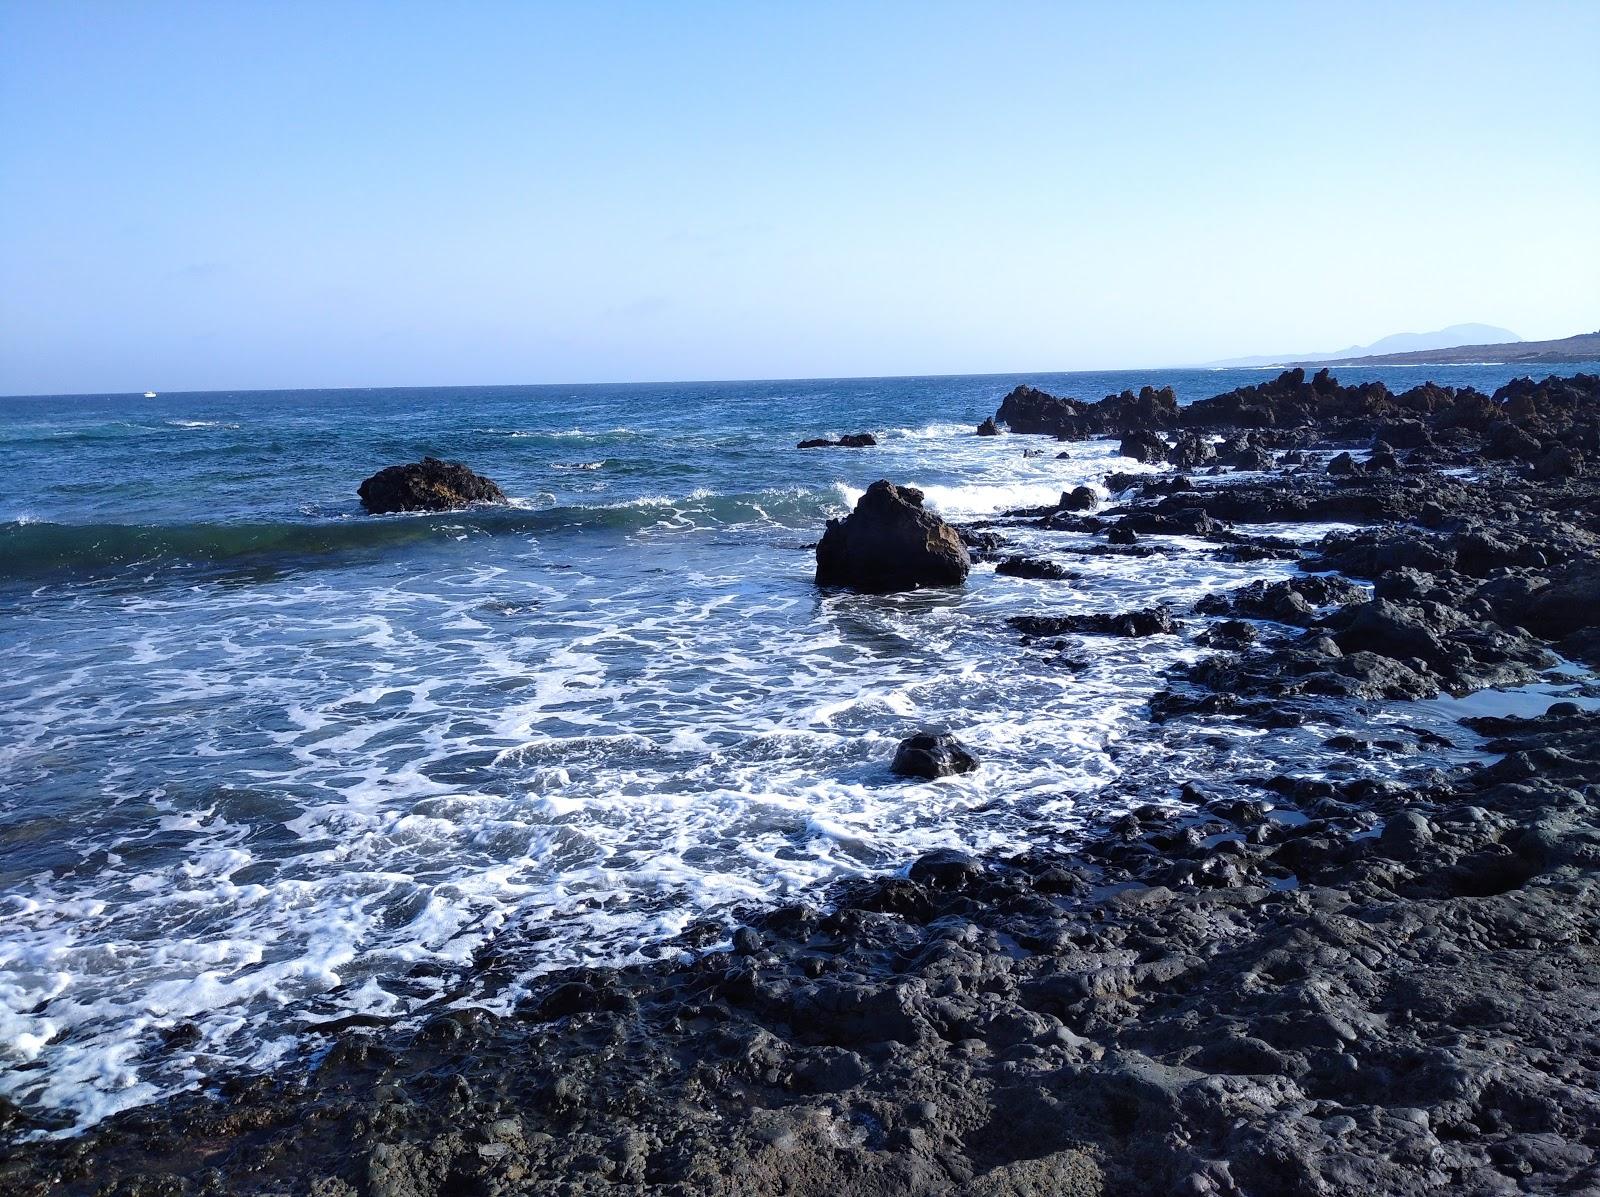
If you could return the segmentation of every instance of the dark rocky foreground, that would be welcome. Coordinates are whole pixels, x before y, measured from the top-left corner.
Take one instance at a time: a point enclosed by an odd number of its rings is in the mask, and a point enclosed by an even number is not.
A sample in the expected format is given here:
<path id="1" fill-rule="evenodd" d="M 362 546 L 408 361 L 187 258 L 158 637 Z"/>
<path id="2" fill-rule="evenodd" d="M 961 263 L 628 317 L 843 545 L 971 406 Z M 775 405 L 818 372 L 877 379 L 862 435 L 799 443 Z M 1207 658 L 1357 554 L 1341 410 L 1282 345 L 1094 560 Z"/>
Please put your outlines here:
<path id="1" fill-rule="evenodd" d="M 1013 630 L 1017 651 L 1051 651 L 1085 635 L 1187 635 L 1209 651 L 1151 703 L 1154 742 L 1206 746 L 1213 767 L 1186 779 L 1130 769 L 1121 787 L 1136 811 L 1097 836 L 1002 860 L 933 853 L 900 877 L 836 887 L 822 904 L 761 912 L 728 937 L 720 926 L 686 936 L 687 963 L 555 976 L 507 1018 L 458 1009 L 405 1030 L 352 1024 L 307 1032 L 329 1048 L 307 1073 L 222 1079 L 208 1091 L 118 1117 L 71 1141 L 26 1141 L 27 1119 L 13 1111 L 0 1176 L 3 1193 L 481 1195 L 646 1191 L 681 1194 L 1483 1194 L 1600 1192 L 1600 714 L 1563 701 L 1536 717 L 1475 719 L 1458 731 L 1462 747 L 1483 737 L 1483 762 L 1450 774 L 1429 767 L 1430 731 L 1398 725 L 1385 740 L 1353 735 L 1360 711 L 1382 701 L 1531 681 L 1562 655 L 1600 664 L 1600 479 L 1596 475 L 1600 378 L 1516 385 L 1493 397 L 1418 388 L 1419 398 L 1291 376 L 1170 414 L 1159 392 L 1067 408 L 1026 397 L 1054 435 L 1128 435 L 1241 477 L 1146 474 L 1110 480 L 1120 495 L 1092 516 L 1073 503 L 1015 514 L 963 536 L 976 558 L 1011 558 L 1006 529 L 1019 524 L 1080 534 L 1061 544 L 1088 581 L 1037 568 L 1042 621 Z M 1072 620 L 1049 615 L 1051 593 L 1092 583 L 1092 555 L 1177 552 L 1302 561 L 1306 573 L 1179 607 Z M 1263 774 L 1243 771 L 1232 729 L 1309 728 L 1361 768 Z M 1363 525 L 1304 551 L 1255 525 L 1327 520 Z M 483 986 L 519 974 L 538 946 L 505 942 L 477 962 Z M 1350 469 L 1327 472 L 1334 451 L 1350 448 Z"/>

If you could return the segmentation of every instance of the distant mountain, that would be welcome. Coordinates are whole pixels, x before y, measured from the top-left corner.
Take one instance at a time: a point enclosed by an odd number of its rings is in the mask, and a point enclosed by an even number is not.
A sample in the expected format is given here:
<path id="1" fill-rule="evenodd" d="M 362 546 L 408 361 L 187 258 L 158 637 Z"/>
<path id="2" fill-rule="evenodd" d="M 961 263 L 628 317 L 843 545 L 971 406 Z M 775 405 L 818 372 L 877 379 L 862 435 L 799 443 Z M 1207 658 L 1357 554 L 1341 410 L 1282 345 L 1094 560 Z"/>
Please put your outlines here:
<path id="1" fill-rule="evenodd" d="M 1521 338 L 1506 329 L 1480 324 L 1458 324 L 1434 332 L 1391 334 L 1367 346 L 1351 346 L 1341 351 L 1244 357 L 1210 362 L 1202 364 L 1211 368 L 1272 366 L 1280 364 L 1342 361 L 1356 358 L 1449 349 L 1471 345 L 1494 343 L 1498 344 L 1519 343 Z"/>
<path id="2" fill-rule="evenodd" d="M 1376 355 L 1361 355 L 1335 359 L 1307 359 L 1293 363 L 1299 365 L 1364 365 L 1465 364 L 1484 362 L 1532 365 L 1600 361 L 1600 331 L 1555 340 L 1539 341 L 1514 340 L 1507 342 L 1468 345 Z"/>

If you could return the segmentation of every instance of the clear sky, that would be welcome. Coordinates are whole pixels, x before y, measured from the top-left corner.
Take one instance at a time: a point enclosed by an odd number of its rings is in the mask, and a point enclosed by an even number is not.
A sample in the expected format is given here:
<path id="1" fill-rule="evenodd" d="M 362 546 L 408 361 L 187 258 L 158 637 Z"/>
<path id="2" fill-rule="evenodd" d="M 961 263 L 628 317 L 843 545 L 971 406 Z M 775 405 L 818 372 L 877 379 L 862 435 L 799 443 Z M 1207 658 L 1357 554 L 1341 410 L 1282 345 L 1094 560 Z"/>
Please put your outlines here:
<path id="1" fill-rule="evenodd" d="M 1306 352 L 1476 320 L 1544 339 L 1600 326 L 1600 3 L 907 3 L 487 3 L 0 1 L 0 393 L 996 372 L 1174 364 L 1251 353 Z"/>

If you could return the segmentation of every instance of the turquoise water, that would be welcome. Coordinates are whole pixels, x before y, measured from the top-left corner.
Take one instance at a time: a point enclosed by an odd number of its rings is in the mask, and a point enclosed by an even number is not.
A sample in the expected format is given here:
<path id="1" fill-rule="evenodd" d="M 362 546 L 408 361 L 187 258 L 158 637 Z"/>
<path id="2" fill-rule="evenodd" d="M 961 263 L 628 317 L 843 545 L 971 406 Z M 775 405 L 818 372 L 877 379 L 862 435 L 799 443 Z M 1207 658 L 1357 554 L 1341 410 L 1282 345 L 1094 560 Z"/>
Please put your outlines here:
<path id="1" fill-rule="evenodd" d="M 486 943 L 516 938 L 528 970 L 651 958 L 688 921 L 797 894 L 842 876 L 892 869 L 935 845 L 1005 851 L 1096 823 L 1119 809 L 1124 780 L 1173 784 L 1215 768 L 1216 745 L 1160 740 L 1140 714 L 1167 667 L 1199 651 L 1185 638 L 1086 643 L 1087 669 L 1020 646 L 1003 621 L 1015 613 L 1127 609 L 1287 572 L 1281 563 L 1228 564 L 1200 553 L 1143 559 L 1081 558 L 1086 581 L 1064 587 L 976 572 L 964 591 L 877 597 L 819 594 L 811 584 L 813 540 L 876 477 L 917 484 L 951 518 L 976 519 L 1133 467 L 1102 442 L 1070 445 L 971 434 L 1018 380 L 1086 399 L 1146 383 L 1172 384 L 1187 401 L 1270 376 L 1255 370 L 621 386 L 471 388 L 0 399 L 0 653 L 0 1093 L 78 1125 L 195 1082 L 223 1065 L 271 1066 L 298 1058 L 298 1023 L 356 1011 L 398 1014 L 447 999 L 512 1003 L 522 981 L 492 995 L 474 989 L 469 966 Z M 501 483 L 511 505 L 436 516 L 366 517 L 354 494 L 364 475 L 427 453 L 464 461 Z M 969 777 L 907 786 L 886 771 L 895 741 L 924 725 L 955 728 L 985 760 Z M 1495 388 L 1513 373 L 1495 366 L 1341 374 Z M 1289 731 L 1238 747 L 1263 767 L 1306 759 L 1314 744 Z M 797 451 L 799 438 L 868 430 L 878 449 Z M 1026 531 L 1019 549 L 1060 552 L 1082 537 Z"/>

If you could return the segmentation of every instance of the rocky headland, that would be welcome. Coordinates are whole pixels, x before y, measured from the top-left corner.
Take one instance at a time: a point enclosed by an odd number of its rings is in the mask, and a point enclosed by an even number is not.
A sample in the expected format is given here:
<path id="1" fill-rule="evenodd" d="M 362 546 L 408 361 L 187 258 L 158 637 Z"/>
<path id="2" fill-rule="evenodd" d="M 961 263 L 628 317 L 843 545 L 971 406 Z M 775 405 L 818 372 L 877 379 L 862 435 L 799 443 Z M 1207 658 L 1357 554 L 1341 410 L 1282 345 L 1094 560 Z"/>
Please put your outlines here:
<path id="1" fill-rule="evenodd" d="M 1148 711 L 1153 742 L 1206 745 L 1212 766 L 1182 780 L 1132 769 L 1117 782 L 1131 812 L 1092 836 L 1061 835 L 1018 857 L 983 859 L 936 851 L 891 877 L 839 885 L 816 900 L 691 929 L 673 963 L 551 975 L 507 1015 L 453 1007 L 396 1027 L 357 1019 L 305 1029 L 320 1049 L 303 1070 L 218 1078 L 185 1097 L 119 1115 L 72 1139 L 39 1139 L 23 1110 L 0 1110 L 0 1190 L 21 1195 L 230 1193 L 378 1197 L 646 1192 L 665 1194 L 1492 1194 L 1600 1192 L 1600 716 L 1592 674 L 1570 669 L 1573 697 L 1525 714 L 1467 717 L 1449 737 L 1472 761 L 1446 770 L 1429 753 L 1440 733 L 1399 723 L 1381 739 L 1356 734 L 1372 704 L 1522 685 L 1565 661 L 1600 666 L 1600 377 L 1519 381 L 1492 395 L 1425 384 L 1400 394 L 1298 372 L 1184 407 L 1153 387 L 1088 404 L 1018 387 L 979 433 L 1115 438 L 1130 458 L 1164 468 L 1109 476 L 1104 491 L 955 530 L 924 509 L 917 492 L 881 481 L 818 546 L 818 583 L 857 586 L 959 584 L 974 559 L 1038 583 L 1044 612 L 1014 627 L 1018 651 L 1065 650 L 1083 636 L 1188 636 L 1202 652 L 1173 670 Z M 1094 556 L 1177 553 L 1299 564 L 1290 577 L 1143 611 L 1049 615 L 1052 588 L 1091 587 Z M 1315 733 L 1332 752 L 1377 768 L 1253 771 L 1238 745 L 1285 727 Z M 474 963 L 480 992 L 524 974 L 539 945 L 503 941 Z M 932 738 L 906 748 L 910 773 L 965 765 L 951 744 Z M 1051 556 L 1009 542 L 1018 530 L 1072 533 Z M 1282 525 L 1349 524 L 1307 546 Z"/>

